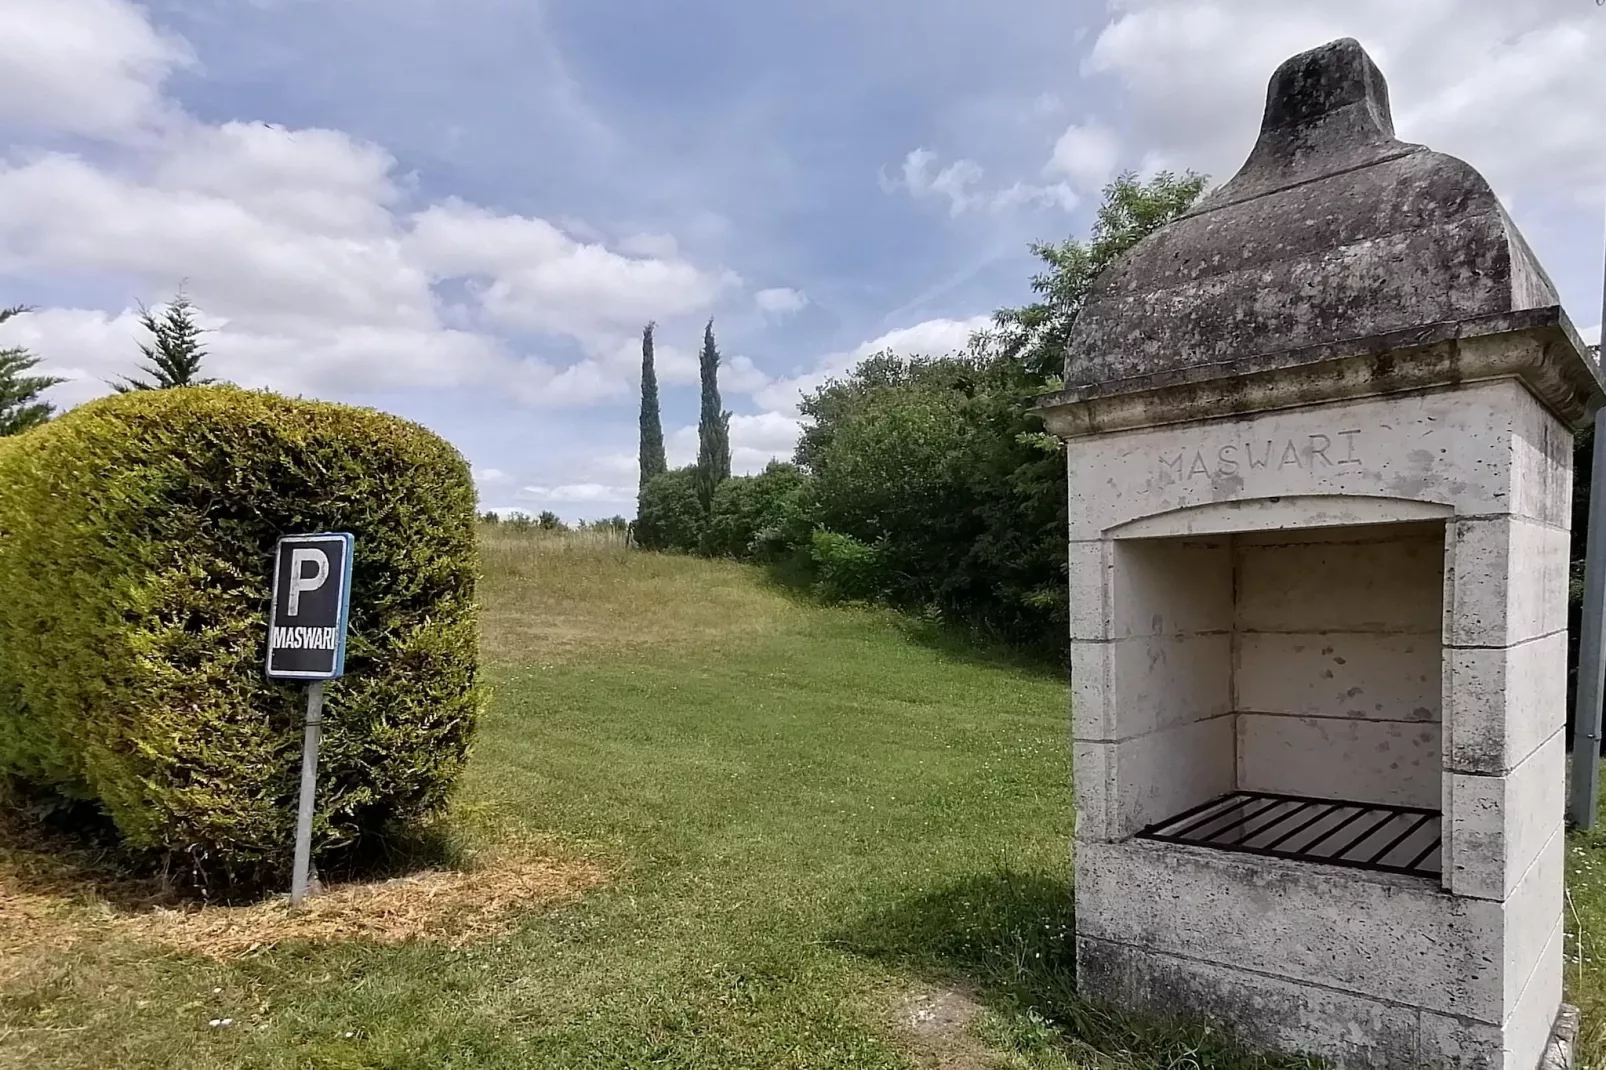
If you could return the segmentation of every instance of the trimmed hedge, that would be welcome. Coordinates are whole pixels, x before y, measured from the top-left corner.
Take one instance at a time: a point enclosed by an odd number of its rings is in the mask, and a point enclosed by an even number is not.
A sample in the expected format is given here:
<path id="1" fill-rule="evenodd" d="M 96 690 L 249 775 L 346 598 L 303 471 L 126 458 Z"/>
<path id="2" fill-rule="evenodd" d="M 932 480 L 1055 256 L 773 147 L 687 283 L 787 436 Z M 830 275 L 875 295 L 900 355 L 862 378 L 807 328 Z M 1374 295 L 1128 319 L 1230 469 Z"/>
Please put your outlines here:
<path id="1" fill-rule="evenodd" d="M 478 708 L 475 494 L 466 462 L 452 446 L 420 426 L 374 411 L 223 386 L 133 392 L 96 400 L 28 433 L 0 443 L 0 774 L 102 805 L 130 846 L 183 862 L 195 880 L 232 885 L 282 880 L 290 864 L 306 688 L 266 680 L 263 670 L 273 545 L 283 533 L 347 530 L 356 536 L 347 677 L 327 685 L 314 846 L 326 855 L 392 823 L 417 820 L 440 808 L 465 760 Z"/>

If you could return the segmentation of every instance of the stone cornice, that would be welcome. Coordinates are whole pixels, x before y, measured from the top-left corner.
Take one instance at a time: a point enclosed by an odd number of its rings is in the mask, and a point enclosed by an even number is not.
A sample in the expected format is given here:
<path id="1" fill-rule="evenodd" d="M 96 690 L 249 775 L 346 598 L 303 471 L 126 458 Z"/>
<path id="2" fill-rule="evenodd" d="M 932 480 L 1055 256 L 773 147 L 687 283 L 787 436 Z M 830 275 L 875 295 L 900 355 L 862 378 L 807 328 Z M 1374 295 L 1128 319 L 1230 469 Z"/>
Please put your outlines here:
<path id="1" fill-rule="evenodd" d="M 1491 315 L 1220 363 L 1177 368 L 1142 376 L 1079 386 L 1036 399 L 1048 430 L 1066 439 L 1117 431 L 1241 415 L 1306 405 L 1430 389 L 1501 378 L 1517 378 L 1559 418 L 1575 428 L 1587 422 L 1606 397 L 1606 380 L 1560 306 Z"/>

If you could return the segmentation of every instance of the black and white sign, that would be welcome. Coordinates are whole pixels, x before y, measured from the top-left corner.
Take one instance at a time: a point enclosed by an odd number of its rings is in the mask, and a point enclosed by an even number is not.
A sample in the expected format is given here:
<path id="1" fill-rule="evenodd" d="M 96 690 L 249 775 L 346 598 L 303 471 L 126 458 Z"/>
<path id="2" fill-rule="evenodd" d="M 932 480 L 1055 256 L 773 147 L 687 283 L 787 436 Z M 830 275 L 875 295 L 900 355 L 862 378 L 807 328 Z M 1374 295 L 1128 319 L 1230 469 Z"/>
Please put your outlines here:
<path id="1" fill-rule="evenodd" d="M 343 674 L 351 580 L 353 536 L 345 533 L 322 533 L 282 537 L 277 544 L 266 668 L 269 678 L 313 681 L 335 679 Z"/>

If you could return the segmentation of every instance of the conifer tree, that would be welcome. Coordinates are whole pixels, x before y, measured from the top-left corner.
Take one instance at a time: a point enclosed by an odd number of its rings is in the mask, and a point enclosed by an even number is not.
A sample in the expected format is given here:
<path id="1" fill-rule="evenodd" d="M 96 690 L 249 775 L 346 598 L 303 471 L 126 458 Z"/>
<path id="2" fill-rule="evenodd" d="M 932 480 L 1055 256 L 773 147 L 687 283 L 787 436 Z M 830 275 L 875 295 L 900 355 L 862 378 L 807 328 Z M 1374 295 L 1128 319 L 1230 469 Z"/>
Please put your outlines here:
<path id="1" fill-rule="evenodd" d="M 152 377 L 152 381 L 124 379 L 122 383 L 111 384 L 118 393 L 125 393 L 134 390 L 159 389 L 211 383 L 215 380 L 198 376 L 202 359 L 207 355 L 200 341 L 202 329 L 194 320 L 194 309 L 181 290 L 159 315 L 141 305 L 140 322 L 152 336 L 152 343 L 140 343 L 140 350 L 149 363 L 142 369 Z"/>
<path id="2" fill-rule="evenodd" d="M 48 420 L 54 411 L 52 404 L 38 400 L 38 395 L 46 389 L 64 381 L 57 377 L 26 374 L 41 360 L 22 347 L 0 348 L 0 437 L 20 433 Z M 24 306 L 0 309 L 0 324 L 31 309 Z"/>
<path id="3" fill-rule="evenodd" d="M 653 477 L 666 471 L 667 466 L 654 361 L 654 324 L 649 322 L 643 329 L 641 382 L 638 504 L 640 492 Z"/>
<path id="4" fill-rule="evenodd" d="M 729 439 L 729 421 L 731 413 L 723 410 L 717 382 L 718 355 L 713 330 L 713 322 L 711 318 L 706 327 L 700 359 L 701 398 L 699 425 L 699 448 L 696 466 L 698 494 L 705 511 L 710 509 L 715 488 L 730 476 L 731 466 Z"/>

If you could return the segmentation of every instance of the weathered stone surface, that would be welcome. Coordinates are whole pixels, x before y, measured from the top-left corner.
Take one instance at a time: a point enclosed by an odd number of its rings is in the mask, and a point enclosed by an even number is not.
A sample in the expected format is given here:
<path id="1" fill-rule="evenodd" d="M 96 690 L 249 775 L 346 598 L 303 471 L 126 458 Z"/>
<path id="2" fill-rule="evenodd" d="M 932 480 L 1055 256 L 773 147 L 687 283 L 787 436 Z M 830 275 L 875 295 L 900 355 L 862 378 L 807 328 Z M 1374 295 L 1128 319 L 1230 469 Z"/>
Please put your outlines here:
<path id="1" fill-rule="evenodd" d="M 1389 719 L 1273 716 L 1238 713 L 1237 787 L 1246 790 L 1382 804 L 1437 808 L 1440 801 L 1441 728 L 1437 723 L 1404 723 Z"/>
<path id="2" fill-rule="evenodd" d="M 1439 722 L 1442 700 L 1440 643 L 1437 627 L 1433 631 L 1389 633 L 1331 632 L 1246 633 L 1239 636 L 1235 669 L 1236 705 L 1240 711 L 1329 718 L 1378 719 L 1411 722 Z"/>
<path id="3" fill-rule="evenodd" d="M 1551 1017 L 1561 992 L 1562 927 L 1558 924 L 1511 1015 L 1499 1026 L 1266 976 L 1222 963 L 1197 961 L 1084 936 L 1076 941 L 1077 973 L 1081 982 L 1110 1001 L 1168 1020 L 1207 1020 L 1227 1023 L 1240 1041 L 1264 1048 L 1317 1055 L 1342 1070 L 1442 1065 L 1473 1070 L 1572 1070 L 1578 1010 L 1565 1004 Z"/>
<path id="4" fill-rule="evenodd" d="M 1526 980 L 1543 945 L 1522 951 L 1507 965 L 1504 903 L 1452 896 L 1422 880 L 1133 839 L 1117 843 L 1079 842 L 1075 857 L 1078 934 L 1191 960 L 1215 963 L 1376 1000 L 1399 1003 L 1500 1026 L 1511 1004 L 1504 1001 L 1507 970 L 1515 967 Z M 1546 918 L 1541 932 L 1547 937 L 1558 912 Z"/>
<path id="5" fill-rule="evenodd" d="M 1526 1070 L 1567 1050 L 1552 1028 L 1561 993 L 1564 658 L 1572 431 L 1606 398 L 1599 365 L 1585 355 L 1549 284 L 1484 183 L 1464 164 L 1394 139 L 1382 78 L 1354 42 L 1342 41 L 1291 60 L 1274 76 L 1260 142 L 1240 173 L 1187 216 L 1143 243 L 1101 280 L 1071 342 L 1069 386 L 1041 406 L 1048 427 L 1067 441 L 1079 984 L 1091 997 L 1221 1018 L 1252 1042 L 1324 1055 L 1344 1066 L 1441 1065 Z M 1209 847 L 1134 836 L 1145 828 L 1236 790 L 1333 800 L 1287 831 L 1256 802 L 1203 811 L 1223 842 Z M 1296 851 L 1361 817 L 1361 803 L 1439 809 L 1439 823 L 1409 813 L 1376 818 L 1341 846 L 1348 865 L 1426 866 L 1409 876 L 1244 851 Z"/>
<path id="6" fill-rule="evenodd" d="M 1580 1020 L 1578 1007 L 1563 1003 L 1556 1016 L 1540 1065 L 1540 1070 L 1574 1070 L 1574 1048 Z"/>
<path id="7" fill-rule="evenodd" d="M 1141 637 L 1096 644 L 1073 643 L 1073 666 L 1094 670 L 1101 682 L 1102 705 L 1121 711 L 1119 728 L 1105 719 L 1098 734 L 1078 730 L 1079 738 L 1110 740 L 1132 738 L 1197 720 L 1231 712 L 1232 636 L 1225 634 Z M 1091 697 L 1084 713 L 1084 726 L 1095 723 Z M 1108 659 L 1097 667 L 1094 658 Z"/>
<path id="8" fill-rule="evenodd" d="M 1450 847 L 1445 859 L 1445 884 L 1456 894 L 1504 901 L 1514 895 L 1520 883 L 1531 876 L 1532 865 L 1548 849 L 1559 858 L 1551 867 L 1557 879 L 1557 903 L 1559 907 L 1563 818 L 1566 768 L 1564 733 L 1560 729 L 1509 773 L 1499 775 L 1446 774 L 1444 782 L 1445 835 Z"/>
<path id="9" fill-rule="evenodd" d="M 1078 833 L 1092 839 L 1113 840 L 1133 835 L 1144 828 L 1232 790 L 1234 782 L 1235 720 L 1232 716 L 1216 716 L 1192 721 L 1123 741 L 1079 740 L 1074 741 L 1074 778 L 1079 811 Z"/>
<path id="10" fill-rule="evenodd" d="M 1569 530 L 1514 516 L 1460 518 L 1452 525 L 1446 574 L 1447 645 L 1461 647 L 1506 647 L 1566 631 L 1567 621 L 1567 586 L 1570 540 Z"/>
<path id="11" fill-rule="evenodd" d="M 1235 622 L 1238 629 L 1261 634 L 1362 633 L 1376 635 L 1437 635 L 1441 626 L 1444 541 L 1442 524 L 1328 528 L 1240 536 L 1235 556 L 1237 602 Z"/>
<path id="12" fill-rule="evenodd" d="M 1345 38 L 1289 59 L 1272 76 L 1259 140 L 1238 174 L 1179 219 L 1142 242 L 1103 274 L 1081 312 L 1067 346 L 1066 382 L 1074 385 L 1129 378 L 1181 366 L 1199 365 L 1557 304 L 1556 292 L 1487 183 L 1473 168 L 1459 160 L 1395 138 L 1384 78 L 1357 42 Z"/>
<path id="13" fill-rule="evenodd" d="M 1509 647 L 1448 648 L 1444 655 L 1444 692 L 1452 706 L 1445 714 L 1446 771 L 1499 776 L 1513 770 L 1541 745 L 1563 729 L 1566 721 L 1567 633 L 1560 631 Z"/>
<path id="14" fill-rule="evenodd" d="M 1078 541 L 1133 535 L 1122 527 L 1138 520 L 1193 508 L 1234 501 L 1346 496 L 1389 499 L 1395 503 L 1440 504 L 1466 516 L 1500 516 L 1513 511 L 1516 424 L 1528 425 L 1526 393 L 1519 384 L 1506 380 L 1466 386 L 1459 390 L 1343 402 L 1330 405 L 1162 426 L 1068 440 L 1066 446 L 1070 483 L 1069 537 Z M 1284 522 L 1313 523 L 1314 511 L 1300 506 L 1283 515 Z"/>
<path id="15" fill-rule="evenodd" d="M 1262 1048 L 1320 1055 L 1343 1069 L 1390 1070 L 1418 1065 L 1420 1020 L 1416 1009 L 1314 986 L 1298 984 L 1221 964 L 1195 961 L 1081 936 L 1076 944 L 1078 980 L 1114 1001 L 1164 1019 L 1202 1020 L 1227 1023 L 1239 1041 Z"/>
<path id="16" fill-rule="evenodd" d="M 1544 1065 L 1539 1054 L 1565 1039 L 1567 1055 L 1570 1059 L 1571 1035 L 1557 1031 L 1566 1029 L 1566 1016 L 1555 1011 L 1562 994 L 1562 959 L 1563 929 L 1558 921 L 1539 966 L 1534 972 L 1502 1027 L 1422 1011 L 1419 1049 L 1431 1066 L 1430 1059 L 1466 1070 L 1533 1070 Z"/>
<path id="17" fill-rule="evenodd" d="M 1186 365 L 1127 378 L 1079 384 L 1039 399 L 1038 407 L 1051 431 L 1066 438 L 1350 399 L 1400 394 L 1454 384 L 1508 378 L 1521 382 L 1534 398 L 1570 427 L 1583 427 L 1602 402 L 1602 371 L 1559 306 L 1417 328 L 1203 365 Z"/>

